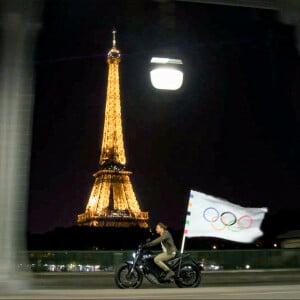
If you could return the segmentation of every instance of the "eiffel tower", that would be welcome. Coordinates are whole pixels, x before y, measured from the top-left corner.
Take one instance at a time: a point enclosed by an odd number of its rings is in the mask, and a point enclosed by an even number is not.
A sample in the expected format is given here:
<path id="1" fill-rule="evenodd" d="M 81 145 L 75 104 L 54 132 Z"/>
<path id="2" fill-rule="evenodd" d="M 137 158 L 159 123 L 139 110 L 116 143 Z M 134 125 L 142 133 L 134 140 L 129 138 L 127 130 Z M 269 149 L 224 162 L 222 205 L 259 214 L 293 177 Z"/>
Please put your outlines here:
<path id="1" fill-rule="evenodd" d="M 140 208 L 133 189 L 130 179 L 132 172 L 125 170 L 126 162 L 122 128 L 119 76 L 119 64 L 121 60 L 120 52 L 116 47 L 115 29 L 113 32 L 113 45 L 107 55 L 108 71 L 108 81 L 106 99 L 105 116 L 102 142 L 100 158 L 99 162 L 100 166 L 100 170 L 94 174 L 95 181 L 84 213 L 77 215 L 77 221 L 78 225 L 98 227 L 128 227 L 137 226 L 143 228 L 148 228 L 148 212 L 142 212 Z"/>

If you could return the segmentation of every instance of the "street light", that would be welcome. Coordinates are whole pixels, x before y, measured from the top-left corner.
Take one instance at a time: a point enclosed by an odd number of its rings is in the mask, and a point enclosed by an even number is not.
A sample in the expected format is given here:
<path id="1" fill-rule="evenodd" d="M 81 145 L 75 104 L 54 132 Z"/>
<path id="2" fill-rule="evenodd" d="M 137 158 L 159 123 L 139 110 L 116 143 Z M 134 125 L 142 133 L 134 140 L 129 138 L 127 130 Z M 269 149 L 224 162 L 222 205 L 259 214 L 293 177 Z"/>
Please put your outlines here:
<path id="1" fill-rule="evenodd" d="M 157 89 L 168 90 L 177 90 L 181 87 L 183 82 L 182 61 L 179 59 L 175 59 L 156 57 L 151 58 L 151 64 L 150 77 L 152 85 Z"/>

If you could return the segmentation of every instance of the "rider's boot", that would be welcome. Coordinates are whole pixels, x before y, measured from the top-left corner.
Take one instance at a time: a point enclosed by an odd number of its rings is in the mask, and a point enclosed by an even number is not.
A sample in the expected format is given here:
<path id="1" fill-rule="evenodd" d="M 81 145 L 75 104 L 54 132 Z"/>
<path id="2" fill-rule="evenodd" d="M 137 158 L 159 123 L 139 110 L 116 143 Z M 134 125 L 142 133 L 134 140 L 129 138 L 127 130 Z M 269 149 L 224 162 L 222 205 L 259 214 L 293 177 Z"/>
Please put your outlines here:
<path id="1" fill-rule="evenodd" d="M 175 271 L 169 270 L 166 275 L 164 279 L 167 280 L 172 279 L 170 278 L 174 277 L 175 273 L 173 272 Z"/>

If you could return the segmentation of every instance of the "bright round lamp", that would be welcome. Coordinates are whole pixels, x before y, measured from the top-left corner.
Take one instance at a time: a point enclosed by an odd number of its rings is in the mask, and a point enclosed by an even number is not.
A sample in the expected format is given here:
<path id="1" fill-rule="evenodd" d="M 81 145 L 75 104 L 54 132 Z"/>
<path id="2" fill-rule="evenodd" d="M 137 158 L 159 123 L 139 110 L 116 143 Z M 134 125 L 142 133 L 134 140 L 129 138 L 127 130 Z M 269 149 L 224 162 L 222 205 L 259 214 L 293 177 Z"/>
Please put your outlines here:
<path id="1" fill-rule="evenodd" d="M 151 63 L 154 64 L 150 73 L 150 77 L 152 85 L 157 89 L 166 90 L 178 90 L 182 86 L 183 80 L 183 73 L 178 65 L 182 64 L 181 60 L 165 58 L 155 58 L 155 57 L 151 59 Z"/>
<path id="2" fill-rule="evenodd" d="M 179 89 L 182 85 L 183 79 L 183 72 L 172 68 L 162 67 L 158 67 L 150 72 L 150 76 L 152 85 L 157 89 L 171 90 L 175 90 Z"/>

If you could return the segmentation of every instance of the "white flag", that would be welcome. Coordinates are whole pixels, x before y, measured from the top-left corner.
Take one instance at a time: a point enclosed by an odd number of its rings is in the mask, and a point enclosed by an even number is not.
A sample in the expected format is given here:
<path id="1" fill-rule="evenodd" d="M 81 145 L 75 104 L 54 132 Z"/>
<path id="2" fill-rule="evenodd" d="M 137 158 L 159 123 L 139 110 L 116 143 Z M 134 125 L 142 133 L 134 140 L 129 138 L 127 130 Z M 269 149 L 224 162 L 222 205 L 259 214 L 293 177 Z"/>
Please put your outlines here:
<path id="1" fill-rule="evenodd" d="M 215 237 L 243 243 L 250 243 L 259 237 L 263 235 L 263 233 L 260 229 L 261 224 L 268 209 L 266 208 L 246 208 L 215 197 L 191 190 L 186 219 L 184 234 L 187 237 Z"/>

